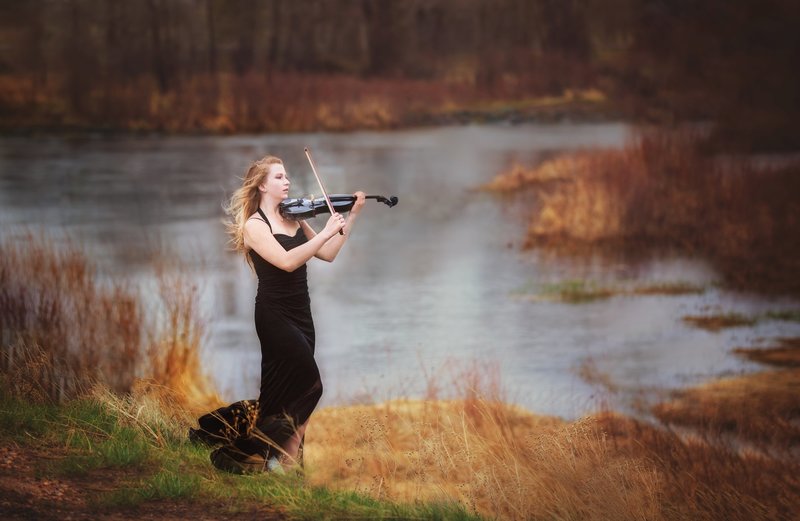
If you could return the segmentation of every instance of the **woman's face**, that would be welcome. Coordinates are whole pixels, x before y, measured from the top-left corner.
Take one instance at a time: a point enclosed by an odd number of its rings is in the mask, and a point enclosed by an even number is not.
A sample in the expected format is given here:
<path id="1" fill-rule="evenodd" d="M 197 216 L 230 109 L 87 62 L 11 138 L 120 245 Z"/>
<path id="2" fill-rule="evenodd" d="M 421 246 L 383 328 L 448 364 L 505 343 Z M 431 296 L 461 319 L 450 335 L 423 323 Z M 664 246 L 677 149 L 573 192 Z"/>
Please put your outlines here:
<path id="1" fill-rule="evenodd" d="M 268 173 L 264 183 L 261 185 L 264 189 L 265 193 L 273 198 L 280 200 L 287 198 L 290 185 L 290 181 L 283 165 L 281 164 L 271 164 L 269 167 Z"/>

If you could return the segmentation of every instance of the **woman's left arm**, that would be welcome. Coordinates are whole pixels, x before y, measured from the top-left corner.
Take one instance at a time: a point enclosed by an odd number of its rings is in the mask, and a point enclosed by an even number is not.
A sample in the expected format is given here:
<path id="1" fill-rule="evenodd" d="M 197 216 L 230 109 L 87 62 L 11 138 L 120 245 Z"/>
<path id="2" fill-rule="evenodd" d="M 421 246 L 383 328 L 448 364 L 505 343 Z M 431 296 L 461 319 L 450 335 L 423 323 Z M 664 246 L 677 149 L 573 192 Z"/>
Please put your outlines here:
<path id="1" fill-rule="evenodd" d="M 318 251 L 315 255 L 316 257 L 329 262 L 333 261 L 349 236 L 361 210 L 365 202 L 365 196 L 364 192 L 359 191 L 354 194 L 356 196 L 356 200 L 346 219 L 346 223 L 343 229 L 344 235 L 337 234 L 326 242 Z M 300 224 L 303 229 L 304 233 L 309 240 L 313 238 L 316 234 L 309 224 L 304 221 L 300 221 Z"/>

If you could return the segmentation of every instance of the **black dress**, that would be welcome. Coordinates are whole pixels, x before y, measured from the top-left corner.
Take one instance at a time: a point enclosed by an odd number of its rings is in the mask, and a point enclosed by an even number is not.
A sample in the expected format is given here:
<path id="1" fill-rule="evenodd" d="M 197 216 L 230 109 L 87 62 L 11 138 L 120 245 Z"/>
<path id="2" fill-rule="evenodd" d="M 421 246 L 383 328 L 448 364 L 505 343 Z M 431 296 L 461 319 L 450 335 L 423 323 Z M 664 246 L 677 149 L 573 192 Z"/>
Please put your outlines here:
<path id="1" fill-rule="evenodd" d="M 249 253 L 258 277 L 258 289 L 255 301 L 255 325 L 262 352 L 260 391 L 258 401 L 248 400 L 238 402 L 205 415 L 199 419 L 200 429 L 190 431 L 190 437 L 209 443 L 223 442 L 223 446 L 212 454 L 212 461 L 223 452 L 228 459 L 241 460 L 253 454 L 267 459 L 279 453 L 274 446 L 282 446 L 301 424 L 307 421 L 322 395 L 322 385 L 318 368 L 314 358 L 315 334 L 307 283 L 307 269 L 305 264 L 292 272 L 285 271 L 271 264 L 251 249 Z M 308 241 L 300 227 L 294 236 L 273 234 L 277 241 L 288 251 Z M 259 208 L 262 219 L 272 228 L 263 211 Z"/>

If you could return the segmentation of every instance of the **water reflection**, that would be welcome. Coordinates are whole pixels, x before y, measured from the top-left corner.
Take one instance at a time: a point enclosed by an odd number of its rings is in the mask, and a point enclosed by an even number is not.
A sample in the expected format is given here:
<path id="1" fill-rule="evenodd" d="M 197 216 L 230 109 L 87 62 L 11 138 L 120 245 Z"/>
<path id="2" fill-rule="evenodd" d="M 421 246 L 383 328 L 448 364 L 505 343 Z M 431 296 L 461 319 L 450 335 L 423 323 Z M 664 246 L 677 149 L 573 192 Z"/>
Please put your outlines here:
<path id="1" fill-rule="evenodd" d="M 752 329 L 709 333 L 682 325 L 680 316 L 723 301 L 746 311 L 775 305 L 762 299 L 713 291 L 698 296 L 617 298 L 578 306 L 515 298 L 520 286 L 574 277 L 601 279 L 609 276 L 707 283 L 714 275 L 704 264 L 684 259 L 659 259 L 637 266 L 600 261 L 574 263 L 540 253 L 520 251 L 525 200 L 509 209 L 491 196 L 468 190 L 515 161 L 529 163 L 565 149 L 622 146 L 628 131 L 622 124 L 582 125 L 477 126 L 386 132 L 219 137 L 157 137 L 71 140 L 6 138 L 0 141 L 0 218 L 8 234 L 27 224 L 78 236 L 94 255 L 104 273 L 130 277 L 145 285 L 151 278 L 154 251 L 180 256 L 203 288 L 202 305 L 211 322 L 205 361 L 229 399 L 256 396 L 260 355 L 252 320 L 255 278 L 240 256 L 227 252 L 220 205 L 238 185 L 250 162 L 268 153 L 283 157 L 293 181 L 293 196 L 318 192 L 302 151 L 309 144 L 330 192 L 364 192 L 401 197 L 395 209 L 370 201 L 351 238 L 335 263 L 311 262 L 309 270 L 312 303 L 318 334 L 318 356 L 326 387 L 323 404 L 366 396 L 376 400 L 404 393 L 423 395 L 429 383 L 446 379 L 453 360 L 479 359 L 488 365 L 497 362 L 510 398 L 536 411 L 573 417 L 595 406 L 596 390 L 576 375 L 589 358 L 599 371 L 607 374 L 625 391 L 623 400 L 654 386 L 673 386 L 751 367 L 728 353 L 755 335 L 798 334 L 795 325 L 765 322 Z"/>

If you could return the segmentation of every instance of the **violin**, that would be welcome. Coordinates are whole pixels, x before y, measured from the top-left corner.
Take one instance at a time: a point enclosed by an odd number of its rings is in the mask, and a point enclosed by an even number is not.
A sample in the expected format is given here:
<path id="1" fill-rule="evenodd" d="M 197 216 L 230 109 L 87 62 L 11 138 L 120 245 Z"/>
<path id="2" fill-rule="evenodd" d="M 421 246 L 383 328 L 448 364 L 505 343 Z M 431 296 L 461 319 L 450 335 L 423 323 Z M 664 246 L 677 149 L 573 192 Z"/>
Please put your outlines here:
<path id="1" fill-rule="evenodd" d="M 314 217 L 319 214 L 330 213 L 332 207 L 334 212 L 341 213 L 350 211 L 354 205 L 357 198 L 355 195 L 343 194 L 331 194 L 327 199 L 303 198 L 292 198 L 286 199 L 279 204 L 279 212 L 284 218 L 295 221 L 308 219 Z M 398 203 L 398 199 L 395 195 L 388 198 L 383 196 L 375 195 L 367 195 L 365 199 L 374 199 L 385 204 L 390 207 L 394 206 Z M 330 203 L 329 207 L 328 199 Z"/>

